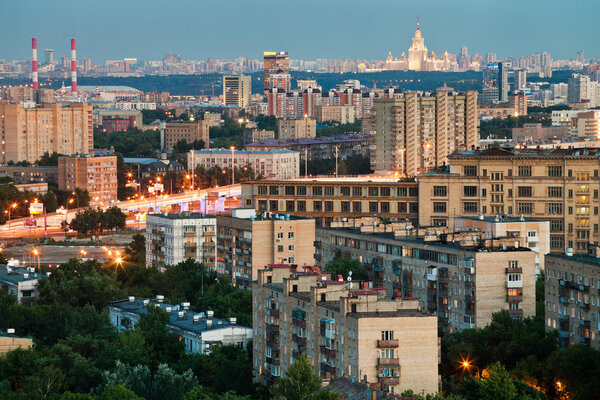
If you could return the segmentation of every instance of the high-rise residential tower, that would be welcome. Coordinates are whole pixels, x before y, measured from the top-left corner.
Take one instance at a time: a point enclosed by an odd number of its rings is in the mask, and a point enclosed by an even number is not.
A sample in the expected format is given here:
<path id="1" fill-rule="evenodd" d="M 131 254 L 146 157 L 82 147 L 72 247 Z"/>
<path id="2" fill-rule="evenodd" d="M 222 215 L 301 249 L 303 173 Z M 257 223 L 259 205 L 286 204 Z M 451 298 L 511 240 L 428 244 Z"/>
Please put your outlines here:
<path id="1" fill-rule="evenodd" d="M 231 105 L 239 107 L 245 107 L 250 102 L 251 92 L 251 77 L 246 75 L 223 75 L 223 105 Z"/>
<path id="2" fill-rule="evenodd" d="M 271 74 L 289 74 L 289 57 L 288 52 L 264 52 L 264 94 L 267 95 L 271 88 Z"/>

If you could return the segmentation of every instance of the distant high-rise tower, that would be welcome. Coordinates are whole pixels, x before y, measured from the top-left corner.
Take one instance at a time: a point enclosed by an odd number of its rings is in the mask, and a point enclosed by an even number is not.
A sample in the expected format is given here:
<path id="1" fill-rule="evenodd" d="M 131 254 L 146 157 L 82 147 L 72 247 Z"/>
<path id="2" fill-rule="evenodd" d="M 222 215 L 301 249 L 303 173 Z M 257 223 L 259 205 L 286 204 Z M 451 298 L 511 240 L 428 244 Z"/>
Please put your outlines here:
<path id="1" fill-rule="evenodd" d="M 420 71 L 424 69 L 428 54 L 428 51 L 424 43 L 424 39 L 421 34 L 420 27 L 420 23 L 417 17 L 417 27 L 415 33 L 415 35 L 412 40 L 412 44 L 408 51 L 408 65 L 409 70 Z"/>
<path id="2" fill-rule="evenodd" d="M 498 97 L 499 102 L 508 102 L 509 98 L 508 97 L 509 90 L 508 77 L 508 69 L 506 64 L 501 61 L 498 65 L 498 75 L 499 93 L 498 91 L 499 99 Z"/>
<path id="3" fill-rule="evenodd" d="M 231 105 L 240 107 L 244 107 L 249 103 L 251 94 L 251 77 L 246 75 L 223 75 L 223 105 Z"/>
<path id="4" fill-rule="evenodd" d="M 488 64 L 492 64 L 496 63 L 497 58 L 496 53 L 487 53 L 486 56 L 486 63 Z"/>
<path id="5" fill-rule="evenodd" d="M 289 57 L 288 52 L 264 52 L 264 92 L 265 96 L 268 94 L 271 88 L 271 74 L 289 74 Z"/>
<path id="6" fill-rule="evenodd" d="M 580 74 L 573 74 L 568 81 L 568 94 L 567 101 L 570 103 L 579 103 L 586 100 L 590 100 L 589 92 L 590 84 L 590 80 L 589 76 Z"/>
<path id="7" fill-rule="evenodd" d="M 495 64 L 488 64 L 483 71 L 483 80 L 481 96 L 479 98 L 480 103 L 487 104 L 501 102 L 507 102 L 509 89 L 508 82 L 508 72 L 505 64 L 501 63 Z"/>
<path id="8" fill-rule="evenodd" d="M 515 76 L 514 80 L 515 84 L 515 91 L 517 91 L 521 90 L 526 86 L 527 80 L 527 71 L 525 70 L 516 70 L 515 72 Z"/>
<path id="9" fill-rule="evenodd" d="M 577 61 L 581 62 L 582 64 L 585 61 L 584 50 L 580 50 L 577 54 Z"/>
<path id="10" fill-rule="evenodd" d="M 53 64 L 54 62 L 54 50 L 52 49 L 45 49 L 45 63 L 46 65 Z"/>

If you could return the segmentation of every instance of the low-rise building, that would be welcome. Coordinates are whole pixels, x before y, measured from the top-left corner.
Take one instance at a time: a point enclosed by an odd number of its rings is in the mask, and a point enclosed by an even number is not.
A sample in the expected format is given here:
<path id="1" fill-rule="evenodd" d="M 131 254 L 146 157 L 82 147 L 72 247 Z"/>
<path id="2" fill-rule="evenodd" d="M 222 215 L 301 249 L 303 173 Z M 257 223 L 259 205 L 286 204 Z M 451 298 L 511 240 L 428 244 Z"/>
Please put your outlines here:
<path id="1" fill-rule="evenodd" d="M 568 137 L 570 134 L 570 130 L 568 126 L 544 126 L 540 123 L 527 123 L 519 128 L 512 128 L 512 137 L 513 141 L 518 142 L 538 140 L 543 140 L 551 138 L 559 138 Z"/>
<path id="2" fill-rule="evenodd" d="M 217 271 L 231 276 L 234 285 L 249 288 L 252 281 L 256 279 L 256 271 L 268 264 L 284 264 L 313 265 L 314 258 L 315 220 L 268 212 L 257 214 L 254 209 L 234 209 L 231 215 L 217 215 Z"/>
<path id="3" fill-rule="evenodd" d="M 256 176 L 262 176 L 266 178 L 283 179 L 294 178 L 299 176 L 300 161 L 298 152 L 287 150 L 261 151 L 241 150 L 216 149 L 208 149 L 204 150 L 192 150 L 187 154 L 188 160 L 188 168 L 195 168 L 202 166 L 207 169 L 215 167 L 232 169 L 234 167 L 238 169 L 248 166 L 251 166 Z"/>
<path id="4" fill-rule="evenodd" d="M 276 213 L 285 213 L 315 219 L 317 226 L 328 226 L 332 222 L 351 217 L 376 215 L 383 218 L 400 219 L 407 219 L 416 224 L 418 219 L 418 185 L 414 180 L 370 175 L 356 177 L 315 177 L 281 180 L 256 181 L 242 183 L 242 207 L 254 207 L 259 212 L 268 211 Z"/>
<path id="5" fill-rule="evenodd" d="M 45 182 L 54 184 L 58 183 L 58 166 L 32 166 L 28 167 L 12 165 L 4 165 L 0 167 L 0 176 L 5 176 L 10 177 L 15 184 L 25 184 L 35 182 L 40 183 Z"/>
<path id="6" fill-rule="evenodd" d="M 346 376 L 356 381 L 369 381 L 391 393 L 399 393 L 411 389 L 419 393 L 436 393 L 440 390 L 438 370 L 440 347 L 437 332 L 436 317 L 422 312 L 415 299 L 390 298 L 384 289 L 365 282 L 353 282 L 341 276 L 332 281 L 321 275 L 319 268 L 290 265 L 270 265 L 258 271 L 257 278 L 252 284 L 253 307 L 253 367 L 255 380 L 272 384 L 278 377 L 283 376 L 294 361 L 304 354 L 312 365 L 314 371 L 327 381 L 340 376 Z"/>
<path id="7" fill-rule="evenodd" d="M 535 253 L 514 238 L 487 238 L 484 232 L 465 231 L 452 233 L 438 227 L 415 229 L 405 222 L 387 223 L 371 219 L 361 219 L 333 224 L 330 228 L 317 228 L 316 257 L 318 265 L 323 266 L 337 257 L 356 259 L 363 263 L 371 279 L 386 289 L 389 295 L 396 293 L 403 297 L 416 298 L 423 309 L 437 315 L 440 329 L 447 333 L 452 333 L 466 328 L 483 327 L 490 323 L 493 313 L 505 310 L 516 319 L 535 316 Z"/>
<path id="8" fill-rule="evenodd" d="M 315 115 L 317 122 L 334 121 L 338 122 L 342 124 L 354 123 L 355 119 L 354 111 L 354 106 L 349 104 L 344 105 L 317 105 L 315 108 Z"/>
<path id="9" fill-rule="evenodd" d="M 60 190 L 67 190 L 71 191 L 77 188 L 88 191 L 90 198 L 90 206 L 96 206 L 107 205 L 117 200 L 117 155 L 97 156 L 76 156 L 58 157 L 58 185 Z"/>
<path id="10" fill-rule="evenodd" d="M 23 338 L 15 335 L 15 329 L 10 328 L 5 331 L 0 331 L 0 356 L 4 355 L 9 352 L 18 349 L 31 349 L 33 346 L 33 339 L 29 338 Z"/>
<path id="11" fill-rule="evenodd" d="M 24 192 L 29 192 L 33 193 L 37 195 L 43 195 L 47 193 L 48 191 L 48 183 L 46 182 L 42 182 L 38 183 L 31 183 L 15 184 L 15 186 L 19 191 Z"/>
<path id="12" fill-rule="evenodd" d="M 250 144 L 267 140 L 275 140 L 275 132 L 270 130 L 248 129 L 244 131 L 244 144 Z M 248 146 L 245 147 L 248 149 Z"/>
<path id="13" fill-rule="evenodd" d="M 168 266 L 177 264 L 190 258 L 202 263 L 209 269 L 214 269 L 216 256 L 215 245 L 216 218 L 202 214 L 184 212 L 177 214 L 148 214 L 146 218 L 146 265 L 163 271 Z"/>
<path id="14" fill-rule="evenodd" d="M 278 118 L 278 127 L 279 139 L 284 140 L 290 139 L 311 138 L 316 136 L 316 120 L 314 117 L 307 116 L 300 118 Z"/>
<path id="15" fill-rule="evenodd" d="M 36 287 L 40 276 L 34 269 L 29 267 L 25 268 L 21 268 L 17 266 L 0 265 L 0 286 L 7 294 L 15 296 L 18 304 L 30 305 L 36 301 L 38 294 Z"/>
<path id="16" fill-rule="evenodd" d="M 570 344 L 580 344 L 589 346 L 600 350 L 600 298 L 598 294 L 600 290 L 600 255 L 596 246 L 589 249 L 591 254 L 578 254 L 568 253 L 547 255 L 545 261 L 545 321 L 546 331 L 558 330 L 560 347 L 565 347 Z"/>
<path id="17" fill-rule="evenodd" d="M 111 302 L 108 306 L 110 320 L 115 327 L 120 330 L 132 330 L 139 321 L 142 315 L 146 313 L 149 307 L 159 307 L 169 315 L 169 322 L 167 327 L 170 332 L 180 337 L 180 341 L 184 343 L 186 354 L 210 354 L 212 346 L 235 344 L 244 347 L 252 340 L 252 328 L 237 325 L 237 318 L 222 319 L 216 318 L 213 311 L 195 312 L 189 309 L 190 304 L 172 305 L 163 302 L 164 297 L 159 295 L 156 300 L 131 297 L 125 300 Z"/>
<path id="18" fill-rule="evenodd" d="M 142 128 L 143 122 L 141 110 L 132 110 L 128 111 L 124 110 L 104 109 L 106 110 L 99 110 L 94 112 L 94 126 L 101 129 L 110 129 L 121 130 L 116 128 L 122 128 L 122 124 L 125 124 L 125 128 L 126 130 L 128 125 L 136 128 Z M 115 121 L 114 123 L 107 123 L 107 121 Z M 121 124 L 116 121 L 126 121 Z M 106 132 L 110 132 L 113 130 L 103 130 Z"/>
<path id="19" fill-rule="evenodd" d="M 197 140 L 204 142 L 207 148 L 209 144 L 209 133 L 210 121 L 206 120 L 200 120 L 192 122 L 166 122 L 163 129 L 161 131 L 161 145 L 163 150 L 167 151 L 172 150 L 177 142 L 181 140 L 191 143 Z"/>

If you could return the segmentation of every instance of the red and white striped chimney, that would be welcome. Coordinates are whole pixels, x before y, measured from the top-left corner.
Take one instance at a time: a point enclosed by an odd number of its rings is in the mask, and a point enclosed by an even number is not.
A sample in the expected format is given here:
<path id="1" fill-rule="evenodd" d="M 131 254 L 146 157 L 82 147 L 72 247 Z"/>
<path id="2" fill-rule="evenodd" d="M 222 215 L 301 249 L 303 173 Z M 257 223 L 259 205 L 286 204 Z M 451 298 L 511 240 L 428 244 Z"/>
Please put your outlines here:
<path id="1" fill-rule="evenodd" d="M 37 50 L 37 38 L 33 37 L 35 38 L 32 38 L 32 77 L 33 89 L 36 90 L 38 89 L 38 71 Z"/>
<path id="2" fill-rule="evenodd" d="M 71 39 L 71 84 L 72 92 L 77 92 L 77 73 L 76 68 L 77 70 L 76 53 L 76 48 L 75 39 Z"/>

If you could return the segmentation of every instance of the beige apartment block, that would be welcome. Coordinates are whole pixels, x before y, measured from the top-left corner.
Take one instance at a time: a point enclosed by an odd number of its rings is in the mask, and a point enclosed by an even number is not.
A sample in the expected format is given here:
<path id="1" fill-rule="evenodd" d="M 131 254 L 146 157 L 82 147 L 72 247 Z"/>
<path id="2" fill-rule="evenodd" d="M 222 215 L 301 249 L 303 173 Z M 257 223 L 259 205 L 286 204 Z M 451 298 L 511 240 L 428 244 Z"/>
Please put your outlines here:
<path id="1" fill-rule="evenodd" d="M 183 140 L 189 143 L 193 142 L 196 140 L 202 140 L 207 148 L 209 144 L 209 128 L 211 124 L 209 120 L 198 120 L 200 121 L 188 122 L 166 122 L 163 133 L 163 138 L 162 142 L 164 150 L 172 150 L 174 146 L 178 141 Z"/>
<path id="2" fill-rule="evenodd" d="M 233 285 L 246 288 L 250 288 L 252 281 L 257 278 L 256 271 L 268 264 L 283 264 L 314 265 L 315 220 L 311 219 L 267 212 L 258 214 L 252 209 L 237 209 L 232 211 L 232 215 L 217 215 L 217 272 L 231 276 Z"/>
<path id="3" fill-rule="evenodd" d="M 518 239 L 508 237 L 491 239 L 483 232 L 464 231 L 452 233 L 442 228 L 423 228 L 415 229 L 407 223 L 384 223 L 379 220 L 369 219 L 363 222 L 350 221 L 333 225 L 336 227 L 317 229 L 316 254 L 317 265 L 324 267 L 330 261 L 339 257 L 356 259 L 363 263 L 373 282 L 385 288 L 388 294 L 417 299 L 422 309 L 437 315 L 439 327 L 444 333 L 452 333 L 468 328 L 483 327 L 489 324 L 493 313 L 505 310 L 516 319 L 535 315 L 535 253 L 520 244 Z"/>
<path id="4" fill-rule="evenodd" d="M 554 254 L 546 256 L 545 281 L 545 319 L 546 331 L 559 330 L 559 347 L 565 347 L 571 344 L 580 344 L 600 349 L 600 327 L 599 323 L 600 307 L 600 254 L 596 245 L 590 249 L 590 254 L 574 254 L 570 253 Z"/>
<path id="5" fill-rule="evenodd" d="M 251 92 L 251 77 L 246 75 L 223 75 L 223 105 L 229 106 L 230 105 L 240 107 L 245 107 L 250 102 Z"/>
<path id="6" fill-rule="evenodd" d="M 455 153 L 449 157 L 449 166 L 419 176 L 419 225 L 425 225 L 451 226 L 453 217 L 475 217 L 480 213 L 485 216 L 503 216 L 550 221 L 550 252 L 563 252 L 570 247 L 577 253 L 587 253 L 588 243 L 598 243 L 599 235 L 598 197 L 600 180 L 597 174 L 600 168 L 597 149 L 540 149 L 489 149 Z"/>
<path id="7" fill-rule="evenodd" d="M 30 338 L 22 338 L 14 335 L 14 329 L 10 329 L 7 331 L 11 333 L 0 333 L 0 356 L 5 355 L 10 351 L 18 349 L 23 349 L 25 350 L 33 348 L 33 340 Z"/>
<path id="8" fill-rule="evenodd" d="M 72 191 L 77 188 L 88 191 L 90 195 L 90 206 L 106 206 L 117 200 L 117 156 L 111 155 L 109 156 L 79 156 L 59 157 L 58 162 L 58 186 L 60 190 L 67 190 Z"/>
<path id="9" fill-rule="evenodd" d="M 301 118 L 278 118 L 278 131 L 280 140 L 307 138 L 316 137 L 316 119 L 313 117 L 306 116 Z"/>
<path id="10" fill-rule="evenodd" d="M 93 124 L 92 105 L 87 103 L 73 103 L 68 105 L 54 104 L 33 105 L 26 107 L 22 104 L 0 104 L 0 114 L 2 122 L 0 126 L 0 133 L 2 137 L 2 163 L 22 161 L 35 162 L 46 152 L 51 154 L 54 152 L 65 155 L 82 154 L 89 154 L 93 148 Z"/>
<path id="11" fill-rule="evenodd" d="M 315 108 L 315 117 L 318 122 L 336 121 L 342 124 L 354 123 L 355 119 L 355 111 L 353 105 L 347 104 L 349 105 L 317 105 Z"/>
<path id="12" fill-rule="evenodd" d="M 451 93 L 446 90 L 440 90 L 433 94 L 421 94 L 417 92 L 407 92 L 396 98 L 376 99 L 374 103 L 376 132 L 375 143 L 375 167 L 377 173 L 396 173 L 402 176 L 412 176 L 429 171 L 446 162 L 448 155 L 454 152 L 471 149 L 478 144 L 479 138 L 477 100 L 477 91 L 468 91 L 464 94 Z"/>
<path id="13" fill-rule="evenodd" d="M 257 270 L 257 279 L 252 283 L 253 307 L 253 365 L 255 380 L 266 383 L 273 383 L 277 377 L 284 376 L 287 370 L 303 353 L 312 364 L 314 371 L 327 381 L 343 375 L 357 381 L 367 381 L 369 385 L 397 394 L 409 389 L 419 393 L 437 393 L 440 387 L 438 368 L 440 350 L 435 317 L 420 311 L 416 300 L 388 297 L 385 289 L 366 282 L 351 282 L 340 276 L 332 280 L 326 278 L 317 267 L 288 265 L 269 265 L 264 269 Z"/>

